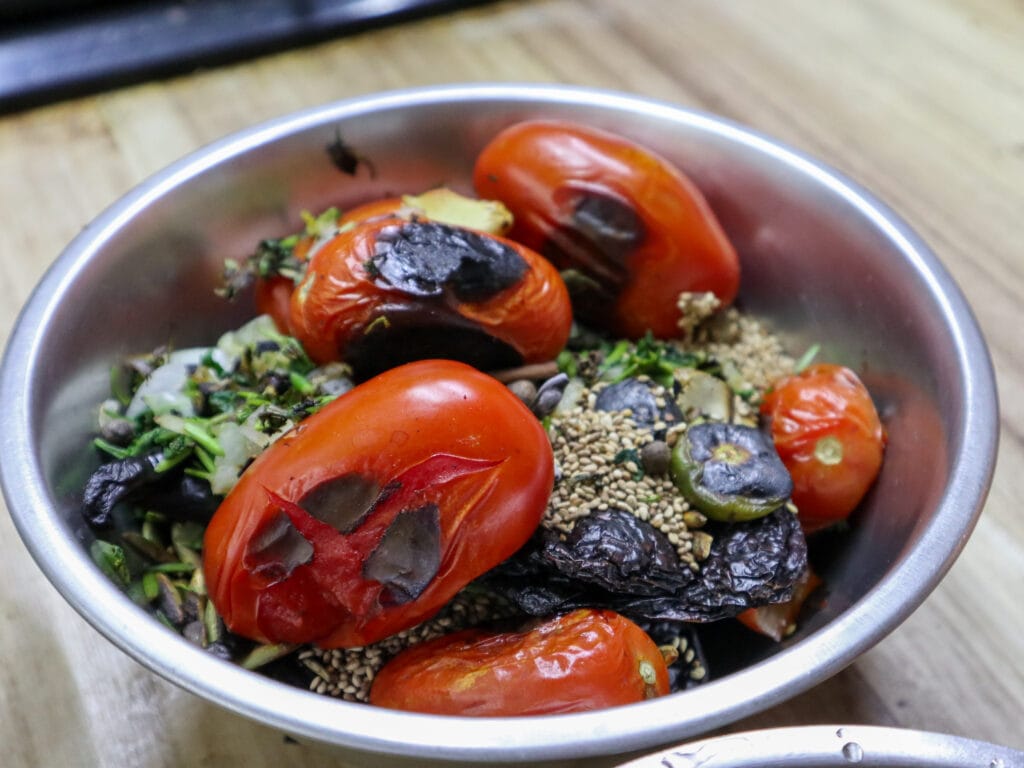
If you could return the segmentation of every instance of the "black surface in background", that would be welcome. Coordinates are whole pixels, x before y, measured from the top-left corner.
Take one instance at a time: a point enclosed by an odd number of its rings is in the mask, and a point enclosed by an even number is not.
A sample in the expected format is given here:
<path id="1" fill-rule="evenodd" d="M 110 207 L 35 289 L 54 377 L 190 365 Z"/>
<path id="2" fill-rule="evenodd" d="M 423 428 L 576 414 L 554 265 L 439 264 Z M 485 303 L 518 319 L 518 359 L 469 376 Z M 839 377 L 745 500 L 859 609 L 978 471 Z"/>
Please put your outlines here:
<path id="1" fill-rule="evenodd" d="M 0 0 L 0 113 L 96 91 L 190 71 L 198 67 L 219 64 L 408 19 L 480 4 L 488 0 L 211 0 L 108 2 L 97 0 Z"/>

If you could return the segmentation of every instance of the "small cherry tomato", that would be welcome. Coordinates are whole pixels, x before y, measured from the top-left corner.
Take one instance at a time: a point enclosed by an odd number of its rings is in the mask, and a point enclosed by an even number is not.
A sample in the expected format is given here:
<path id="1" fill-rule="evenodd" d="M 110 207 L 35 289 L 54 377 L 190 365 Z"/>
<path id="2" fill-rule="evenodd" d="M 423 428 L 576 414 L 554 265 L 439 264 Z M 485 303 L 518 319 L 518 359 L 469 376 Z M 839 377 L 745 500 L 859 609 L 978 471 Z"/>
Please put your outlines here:
<path id="1" fill-rule="evenodd" d="M 474 170 L 474 184 L 479 196 L 502 201 L 515 217 L 510 236 L 552 260 L 559 269 L 575 272 L 575 278 L 568 277 L 577 314 L 584 320 L 636 339 L 650 330 L 658 337 L 677 337 L 680 312 L 676 303 L 681 292 L 713 292 L 724 305 L 732 303 L 739 286 L 739 258 L 699 189 L 665 159 L 620 136 L 567 122 L 529 121 L 513 125 L 496 136 L 479 155 Z"/>
<path id="2" fill-rule="evenodd" d="M 643 701 L 669 692 L 669 678 L 665 661 L 657 646 L 637 625 L 612 611 L 581 609 L 544 622 L 520 632 L 494 633 L 479 629 L 464 630 L 410 647 L 387 663 L 377 675 L 370 693 L 370 704 L 396 709 L 438 714 L 476 716 L 511 716 L 581 712 Z"/>
<path id="3" fill-rule="evenodd" d="M 304 278 L 291 296 L 290 328 L 314 360 L 321 363 L 340 358 L 352 366 L 358 377 L 363 377 L 414 359 L 443 357 L 461 360 L 482 368 L 499 368 L 554 359 L 569 336 L 572 319 L 568 294 L 559 274 L 548 262 L 520 244 L 478 231 L 433 222 L 392 217 L 362 222 L 340 233 L 313 253 Z"/>
<path id="4" fill-rule="evenodd" d="M 794 484 L 792 498 L 798 509 L 802 527 L 808 533 L 845 519 L 854 509 L 874 482 L 881 468 L 886 437 L 885 431 L 868 391 L 853 371 L 839 365 L 819 364 L 775 383 L 761 406 L 761 412 L 769 421 L 772 438 L 779 454 L 790 473 Z"/>
<path id="5" fill-rule="evenodd" d="M 211 600 L 231 631 L 261 642 L 316 643 L 324 647 L 363 645 L 378 640 L 430 617 L 464 585 L 509 556 L 529 538 L 543 515 L 553 480 L 553 456 L 546 434 L 531 412 L 502 383 L 463 364 L 451 361 L 423 361 L 396 368 L 356 387 L 298 425 L 257 458 L 218 508 L 205 533 L 204 571 Z"/>

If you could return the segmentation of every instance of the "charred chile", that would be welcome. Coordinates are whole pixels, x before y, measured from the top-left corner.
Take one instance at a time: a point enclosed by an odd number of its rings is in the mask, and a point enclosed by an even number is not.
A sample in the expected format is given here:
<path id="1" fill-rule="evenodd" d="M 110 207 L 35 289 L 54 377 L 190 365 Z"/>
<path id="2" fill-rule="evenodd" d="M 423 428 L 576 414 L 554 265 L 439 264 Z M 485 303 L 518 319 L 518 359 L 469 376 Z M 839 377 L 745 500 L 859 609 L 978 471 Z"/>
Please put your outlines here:
<path id="1" fill-rule="evenodd" d="M 106 463 L 97 468 L 87 480 L 83 496 L 83 516 L 92 525 L 100 527 L 108 525 L 114 508 L 144 485 L 155 481 L 159 476 L 155 469 L 160 459 L 160 453 L 152 453 L 147 455 L 130 457 Z"/>

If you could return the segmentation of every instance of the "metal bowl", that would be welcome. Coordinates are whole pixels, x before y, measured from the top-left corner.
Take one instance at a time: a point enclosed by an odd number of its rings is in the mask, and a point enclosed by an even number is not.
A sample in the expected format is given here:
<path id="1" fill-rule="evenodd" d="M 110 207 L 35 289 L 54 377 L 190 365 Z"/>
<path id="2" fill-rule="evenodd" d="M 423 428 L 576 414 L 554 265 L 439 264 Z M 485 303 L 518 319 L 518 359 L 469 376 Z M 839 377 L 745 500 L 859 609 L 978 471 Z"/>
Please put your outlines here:
<path id="1" fill-rule="evenodd" d="M 863 768 L 1017 768 L 1024 766 L 1024 752 L 984 742 L 951 735 L 884 727 L 821 725 L 761 730 L 716 737 L 675 747 L 622 764 L 620 768 L 758 768 L 848 768 L 852 765 Z"/>
<path id="2" fill-rule="evenodd" d="M 998 421 L 994 377 L 984 341 L 961 292 L 925 244 L 884 203 L 828 167 L 753 131 L 716 117 L 630 96 L 557 86 L 449 86 L 375 95 L 316 108 L 261 125 L 210 145 L 155 175 L 104 212 L 69 245 L 36 288 L 10 337 L 0 379 L 0 473 L 9 510 L 28 548 L 57 589 L 93 626 L 142 664 L 191 692 L 300 738 L 333 745 L 352 760 L 394 764 L 570 761 L 648 749 L 692 737 L 776 704 L 830 677 L 890 632 L 925 599 L 961 551 L 980 511 L 994 468 Z M 89 463 L 94 407 L 107 395 L 107 369 L 118 357 L 169 342 L 179 346 L 208 342 L 252 312 L 244 303 L 227 304 L 212 294 L 225 257 L 243 257 L 259 239 L 296 229 L 302 212 L 445 183 L 466 191 L 476 152 L 502 127 L 525 117 L 564 117 L 627 134 L 677 162 L 702 187 L 741 255 L 744 274 L 740 305 L 774 325 L 796 352 L 820 342 L 821 357 L 859 370 L 879 404 L 891 438 L 881 478 L 823 568 L 829 600 L 781 645 L 726 635 L 716 680 L 691 691 L 617 710 L 556 717 L 475 721 L 407 714 L 339 702 L 276 682 L 214 658 L 169 632 L 115 589 L 90 561 L 76 503 Z M 325 147 L 340 139 L 370 163 L 348 176 L 330 162 Z"/>

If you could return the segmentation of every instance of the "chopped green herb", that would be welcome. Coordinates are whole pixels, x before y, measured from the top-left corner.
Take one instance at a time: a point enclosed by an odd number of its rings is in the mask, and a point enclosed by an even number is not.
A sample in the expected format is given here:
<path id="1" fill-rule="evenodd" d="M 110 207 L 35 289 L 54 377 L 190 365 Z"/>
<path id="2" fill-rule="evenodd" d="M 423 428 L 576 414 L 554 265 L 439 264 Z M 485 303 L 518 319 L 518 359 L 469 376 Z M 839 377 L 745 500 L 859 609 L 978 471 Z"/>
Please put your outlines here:
<path id="1" fill-rule="evenodd" d="M 813 361 L 817 356 L 821 348 L 820 344 L 815 343 L 809 347 L 794 365 L 794 373 L 800 373 L 806 369 Z"/>
<path id="2" fill-rule="evenodd" d="M 635 449 L 623 449 L 616 453 L 613 459 L 613 463 L 620 464 L 632 463 L 635 468 L 632 473 L 633 480 L 639 480 L 644 476 L 644 472 L 642 460 L 639 452 Z"/>
<path id="3" fill-rule="evenodd" d="M 177 562 L 172 563 L 161 563 L 149 567 L 147 571 L 153 573 L 167 573 L 171 574 L 180 573 L 192 573 L 197 566 L 191 563 Z"/>
<path id="4" fill-rule="evenodd" d="M 239 662 L 242 667 L 249 670 L 253 670 L 263 666 L 285 656 L 294 651 L 297 646 L 286 644 L 267 644 L 257 646 L 245 657 Z"/>
<path id="5" fill-rule="evenodd" d="M 695 368 L 703 362 L 699 355 L 684 352 L 674 345 L 656 340 L 650 332 L 636 342 L 620 341 L 614 344 L 607 352 L 599 368 L 599 379 L 614 383 L 625 379 L 644 375 L 663 386 L 671 386 L 675 370 L 682 367 Z"/>
<path id="6" fill-rule="evenodd" d="M 128 586 L 131 579 L 124 550 L 117 545 L 98 539 L 91 544 L 90 551 L 93 560 L 104 573 L 123 588 Z"/>

